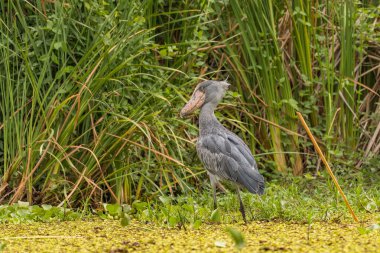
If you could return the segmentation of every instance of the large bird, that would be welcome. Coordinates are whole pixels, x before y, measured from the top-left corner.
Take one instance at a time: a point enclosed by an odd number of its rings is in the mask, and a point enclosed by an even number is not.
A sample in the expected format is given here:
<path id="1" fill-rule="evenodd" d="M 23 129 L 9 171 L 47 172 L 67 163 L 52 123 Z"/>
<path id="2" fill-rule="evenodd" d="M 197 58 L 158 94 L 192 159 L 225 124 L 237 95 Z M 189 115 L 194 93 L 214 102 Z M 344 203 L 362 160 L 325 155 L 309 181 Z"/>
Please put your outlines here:
<path id="1" fill-rule="evenodd" d="M 200 108 L 199 125 L 199 136 L 196 147 L 198 155 L 209 175 L 213 192 L 214 209 L 217 209 L 216 190 L 216 186 L 221 178 L 223 180 L 228 180 L 236 184 L 237 188 L 237 193 L 240 204 L 240 209 L 244 222 L 247 223 L 246 219 L 244 206 L 240 194 L 240 188 L 245 187 L 250 193 L 262 195 L 264 192 L 264 178 L 259 172 L 255 161 L 249 148 L 238 136 L 227 129 L 218 121 L 214 114 L 215 109 L 224 96 L 230 84 L 225 81 L 205 81 L 197 85 L 189 101 L 182 109 L 180 113 L 181 117 L 187 116 L 193 113 L 196 109 Z"/>

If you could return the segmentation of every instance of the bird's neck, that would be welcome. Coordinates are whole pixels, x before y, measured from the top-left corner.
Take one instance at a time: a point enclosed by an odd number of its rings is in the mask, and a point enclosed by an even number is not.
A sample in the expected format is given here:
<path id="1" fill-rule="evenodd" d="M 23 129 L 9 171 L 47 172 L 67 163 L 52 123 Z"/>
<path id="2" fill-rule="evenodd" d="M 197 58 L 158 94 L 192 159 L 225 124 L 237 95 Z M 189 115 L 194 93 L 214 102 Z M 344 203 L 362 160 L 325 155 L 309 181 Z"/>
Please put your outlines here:
<path id="1" fill-rule="evenodd" d="M 199 121 L 199 125 L 200 135 L 204 135 L 216 127 L 220 125 L 219 121 L 217 119 L 214 114 L 214 111 L 216 107 L 216 105 L 212 103 L 206 103 L 202 108 L 200 112 Z"/>

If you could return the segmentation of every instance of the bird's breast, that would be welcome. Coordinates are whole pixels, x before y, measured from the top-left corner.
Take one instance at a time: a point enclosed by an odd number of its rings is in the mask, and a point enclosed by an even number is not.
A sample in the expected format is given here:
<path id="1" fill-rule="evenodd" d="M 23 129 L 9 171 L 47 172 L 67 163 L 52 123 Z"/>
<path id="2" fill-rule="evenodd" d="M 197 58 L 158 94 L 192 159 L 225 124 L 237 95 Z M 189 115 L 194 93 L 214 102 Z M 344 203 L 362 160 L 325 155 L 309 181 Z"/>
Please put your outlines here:
<path id="1" fill-rule="evenodd" d="M 203 145 L 202 140 L 203 139 L 199 138 L 196 147 L 198 156 L 207 171 L 215 175 L 219 174 L 219 171 L 221 167 L 221 163 L 222 159 L 223 159 L 222 154 L 215 153 L 213 152 Z"/>

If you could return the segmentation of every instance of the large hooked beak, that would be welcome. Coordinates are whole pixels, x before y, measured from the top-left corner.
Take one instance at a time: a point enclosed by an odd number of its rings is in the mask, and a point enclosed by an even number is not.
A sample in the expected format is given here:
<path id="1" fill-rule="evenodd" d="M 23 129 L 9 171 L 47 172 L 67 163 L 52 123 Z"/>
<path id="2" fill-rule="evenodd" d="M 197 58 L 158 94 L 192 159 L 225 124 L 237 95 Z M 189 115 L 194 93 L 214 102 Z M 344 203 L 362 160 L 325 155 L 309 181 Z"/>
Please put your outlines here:
<path id="1" fill-rule="evenodd" d="M 188 102 L 182 109 L 180 113 L 180 116 L 183 117 L 187 116 L 191 114 L 197 109 L 201 107 L 204 103 L 205 99 L 205 94 L 203 91 L 196 89 L 193 94 L 191 98 Z"/>

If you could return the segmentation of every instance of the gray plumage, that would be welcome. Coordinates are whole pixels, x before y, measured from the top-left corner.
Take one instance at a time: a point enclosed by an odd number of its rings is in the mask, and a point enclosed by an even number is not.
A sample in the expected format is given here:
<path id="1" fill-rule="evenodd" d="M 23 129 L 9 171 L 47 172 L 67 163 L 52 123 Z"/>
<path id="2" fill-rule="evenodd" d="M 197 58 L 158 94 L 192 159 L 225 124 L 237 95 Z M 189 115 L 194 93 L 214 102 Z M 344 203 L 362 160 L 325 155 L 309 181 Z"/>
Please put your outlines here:
<path id="1" fill-rule="evenodd" d="M 258 171 L 257 165 L 247 145 L 236 135 L 225 128 L 216 118 L 214 114 L 215 104 L 210 103 L 204 104 L 201 110 L 199 121 L 199 126 L 200 132 L 197 144 L 197 152 L 200 159 L 209 173 L 219 178 L 231 181 L 245 187 L 249 192 L 257 194 L 263 194 L 264 190 L 264 178 Z"/>
<path id="2" fill-rule="evenodd" d="M 259 172 L 256 163 L 248 146 L 236 135 L 225 128 L 216 118 L 214 114 L 214 110 L 223 97 L 229 85 L 227 82 L 205 81 L 197 86 L 190 101 L 181 111 L 181 115 L 186 115 L 192 113 L 196 108 L 201 108 L 199 119 L 199 126 L 200 132 L 196 148 L 199 157 L 208 172 L 214 192 L 214 207 L 216 208 L 215 186 L 219 179 L 230 180 L 238 185 L 238 194 L 240 202 L 240 209 L 243 215 L 244 222 L 246 221 L 245 216 L 244 207 L 240 197 L 239 186 L 242 186 L 252 193 L 261 195 L 264 191 L 264 178 Z"/>

